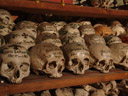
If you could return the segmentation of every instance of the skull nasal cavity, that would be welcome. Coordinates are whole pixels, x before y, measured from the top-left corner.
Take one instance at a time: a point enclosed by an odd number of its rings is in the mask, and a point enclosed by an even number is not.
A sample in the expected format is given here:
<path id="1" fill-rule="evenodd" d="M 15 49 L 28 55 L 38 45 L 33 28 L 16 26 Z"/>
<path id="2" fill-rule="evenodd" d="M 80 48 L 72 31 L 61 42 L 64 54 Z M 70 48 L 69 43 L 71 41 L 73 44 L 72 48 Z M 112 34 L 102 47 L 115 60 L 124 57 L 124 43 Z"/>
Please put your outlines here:
<path id="1" fill-rule="evenodd" d="M 99 62 L 100 65 L 105 66 L 105 60 L 103 60 Z"/>
<path id="2" fill-rule="evenodd" d="M 79 70 L 82 71 L 84 67 L 82 63 L 80 62 L 79 66 Z"/>
<path id="3" fill-rule="evenodd" d="M 16 72 L 14 77 L 17 78 L 21 77 L 20 76 L 20 72 L 18 71 Z"/>
<path id="4" fill-rule="evenodd" d="M 52 61 L 54 62 L 49 63 L 49 67 L 51 68 L 55 68 L 57 66 L 56 61 Z"/>
<path id="5" fill-rule="evenodd" d="M 72 59 L 72 65 L 74 66 L 78 64 L 78 62 L 77 58 L 73 58 L 75 59 Z"/>

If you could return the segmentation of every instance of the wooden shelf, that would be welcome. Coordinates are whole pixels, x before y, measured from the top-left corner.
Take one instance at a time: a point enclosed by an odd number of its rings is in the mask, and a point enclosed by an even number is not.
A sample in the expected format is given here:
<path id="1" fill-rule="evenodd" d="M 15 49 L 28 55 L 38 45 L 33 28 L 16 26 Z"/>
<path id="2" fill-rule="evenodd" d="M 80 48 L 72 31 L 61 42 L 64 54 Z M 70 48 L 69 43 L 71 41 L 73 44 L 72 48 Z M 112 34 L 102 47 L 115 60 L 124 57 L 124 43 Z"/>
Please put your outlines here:
<path id="1" fill-rule="evenodd" d="M 85 7 L 73 5 L 65 5 L 64 8 L 61 4 L 53 3 L 44 2 L 36 3 L 35 1 L 23 0 L 0 0 L 0 6 L 1 8 L 5 8 L 9 10 L 16 11 L 26 12 L 33 13 L 40 13 L 44 14 L 45 13 L 59 15 L 76 16 L 89 17 L 93 17 L 98 18 L 96 17 L 107 18 L 127 18 L 128 16 L 128 11 L 124 10 L 107 9 L 99 8 L 89 7 Z"/>
<path id="2" fill-rule="evenodd" d="M 81 85 L 94 83 L 101 82 L 109 81 L 114 80 L 119 80 L 128 78 L 128 71 L 124 71 L 120 69 L 113 69 L 115 70 L 111 70 L 110 73 L 106 74 L 101 73 L 97 71 L 88 70 L 84 75 L 74 75 L 70 73 L 65 72 L 63 73 L 64 75 L 63 77 L 54 79 L 53 78 L 49 78 L 45 76 L 37 76 L 33 74 L 32 73 L 29 77 L 25 78 L 21 84 L 17 84 L 3 83 L 0 84 L 0 94 L 13 94 L 25 92 L 30 92 L 43 90 L 59 88 L 72 86 L 76 86 Z"/>

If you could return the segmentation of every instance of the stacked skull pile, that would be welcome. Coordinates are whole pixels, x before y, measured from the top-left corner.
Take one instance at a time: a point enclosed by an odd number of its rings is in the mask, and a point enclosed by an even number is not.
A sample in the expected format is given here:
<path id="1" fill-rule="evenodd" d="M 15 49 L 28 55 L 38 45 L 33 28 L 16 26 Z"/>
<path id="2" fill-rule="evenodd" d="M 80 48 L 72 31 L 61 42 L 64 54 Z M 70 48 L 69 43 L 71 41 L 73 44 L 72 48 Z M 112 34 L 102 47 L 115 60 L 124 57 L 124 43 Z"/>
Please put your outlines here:
<path id="1" fill-rule="evenodd" d="M 49 22 L 44 21 L 40 23 L 29 21 L 22 21 L 16 24 L 15 27 L 10 14 L 8 11 L 1 9 L 0 12 L 0 34 L 2 35 L 0 41 L 1 41 L 0 56 L 0 75 L 6 77 L 10 82 L 15 83 L 21 83 L 23 78 L 29 76 L 30 72 L 30 67 L 33 72 L 39 75 L 43 73 L 51 77 L 63 77 L 63 71 L 70 71 L 74 74 L 83 74 L 90 69 L 94 69 L 98 70 L 103 73 L 108 73 L 112 69 L 116 67 L 121 68 L 128 70 L 127 61 L 128 63 L 128 58 L 127 54 L 128 50 L 128 45 L 122 42 L 119 36 L 127 33 L 123 25 L 118 21 L 112 22 L 110 26 L 106 24 L 97 23 L 93 25 L 90 21 L 85 21 L 73 22 L 67 23 L 63 21 L 59 21 Z M 6 39 L 6 45 L 4 41 L 4 37 L 8 38 Z M 6 28 L 10 31 L 5 31 Z M 6 27 L 2 26 L 6 24 Z"/>

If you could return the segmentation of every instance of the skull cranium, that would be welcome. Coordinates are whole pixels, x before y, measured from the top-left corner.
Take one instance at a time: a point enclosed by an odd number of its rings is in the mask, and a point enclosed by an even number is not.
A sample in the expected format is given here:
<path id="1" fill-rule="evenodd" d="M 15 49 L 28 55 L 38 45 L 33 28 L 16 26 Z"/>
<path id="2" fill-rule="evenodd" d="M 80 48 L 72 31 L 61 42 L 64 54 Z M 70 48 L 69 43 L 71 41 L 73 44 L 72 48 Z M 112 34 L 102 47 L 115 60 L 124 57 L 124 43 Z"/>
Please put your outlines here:
<path id="1" fill-rule="evenodd" d="M 106 45 L 106 43 L 103 37 L 99 35 L 95 34 L 91 34 L 89 35 L 85 35 L 85 38 L 84 36 L 85 41 L 88 46 L 95 44 L 102 44 Z"/>
<path id="2" fill-rule="evenodd" d="M 12 44 L 12 43 L 15 44 L 19 44 L 21 46 L 26 47 L 24 48 L 28 49 L 33 46 L 35 45 L 35 40 L 28 31 L 27 31 L 23 29 L 21 30 L 16 30 L 11 33 L 9 39 L 9 43 Z"/>
<path id="3" fill-rule="evenodd" d="M 27 31 L 35 38 L 37 37 L 37 24 L 35 22 L 29 21 L 22 21 L 18 23 L 15 27 L 16 30 L 22 30 L 23 29 Z"/>
<path id="4" fill-rule="evenodd" d="M 89 47 L 90 52 L 92 56 L 92 57 L 94 60 L 92 63 L 92 67 L 100 71 L 100 72 L 107 73 L 108 73 L 110 69 L 114 68 L 112 54 L 110 48 L 103 44 L 94 44 L 90 46 Z"/>
<path id="5" fill-rule="evenodd" d="M 128 45 L 125 43 L 116 43 L 111 45 L 110 44 L 110 48 L 112 51 L 113 60 L 115 65 L 119 67 L 124 67 L 122 68 L 128 70 Z"/>
<path id="6" fill-rule="evenodd" d="M 39 74 L 39 72 L 43 72 L 49 75 L 49 77 L 61 77 L 62 75 L 62 71 L 63 71 L 65 67 L 64 62 L 65 64 L 65 61 L 62 50 L 60 48 L 53 44 L 49 43 L 42 43 L 44 42 L 40 43 L 35 46 L 31 49 L 30 53 L 32 68 L 35 73 Z"/>
<path id="7" fill-rule="evenodd" d="M 43 22 L 39 24 L 38 29 L 38 35 L 42 34 L 43 33 L 49 33 L 54 34 L 58 37 L 59 37 L 59 33 L 57 32 L 57 28 L 52 24 L 47 22 Z"/>
<path id="8" fill-rule="evenodd" d="M 0 54 L 0 62 L 1 60 L 0 69 L 0 75 L 6 77 L 10 82 L 15 83 L 21 83 L 23 78 L 28 76 L 30 72 L 30 58 L 28 54 L 26 49 L 25 48 L 18 45 L 12 45 L 14 44 L 10 45 L 11 44 L 7 45 L 6 45 L 0 48 L 1 53 Z"/>
<path id="9" fill-rule="evenodd" d="M 65 44 L 64 49 L 65 55 L 67 59 L 67 61 L 66 65 L 67 63 L 66 68 L 70 71 L 71 71 L 75 74 L 84 74 L 86 69 L 87 71 L 89 69 L 90 55 L 89 51 L 87 47 L 88 46 L 83 45 L 79 43 L 70 43 L 66 45 Z"/>
<path id="10" fill-rule="evenodd" d="M 56 35 L 49 33 L 43 33 L 37 37 L 36 42 L 37 44 L 42 42 L 49 43 L 56 45 L 56 46 L 61 47 L 62 45 L 61 40 L 59 38 L 58 39 Z"/>

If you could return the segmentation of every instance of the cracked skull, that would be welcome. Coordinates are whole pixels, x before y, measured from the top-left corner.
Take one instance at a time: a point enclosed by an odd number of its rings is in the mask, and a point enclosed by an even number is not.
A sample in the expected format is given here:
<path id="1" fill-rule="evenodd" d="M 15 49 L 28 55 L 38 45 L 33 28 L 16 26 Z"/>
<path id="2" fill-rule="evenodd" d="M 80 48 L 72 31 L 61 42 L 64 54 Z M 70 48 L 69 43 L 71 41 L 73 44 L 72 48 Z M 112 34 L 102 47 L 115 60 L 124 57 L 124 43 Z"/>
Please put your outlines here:
<path id="1" fill-rule="evenodd" d="M 65 67 L 64 63 L 65 65 L 65 61 L 62 50 L 58 47 L 50 43 L 41 43 L 39 44 L 38 44 L 32 48 L 30 52 L 32 67 L 33 71 L 37 74 L 39 74 L 39 72 L 43 72 L 49 75 L 49 77 L 61 77 L 62 75 L 62 71 L 63 71 Z"/>
<path id="2" fill-rule="evenodd" d="M 94 61 L 90 63 L 92 63 L 92 67 L 104 73 L 108 73 L 110 69 L 114 68 L 112 54 L 110 48 L 103 44 L 94 44 L 90 46 L 89 45 L 89 50 L 92 56 L 92 57 L 94 60 Z"/>
<path id="3" fill-rule="evenodd" d="M 84 45 L 77 43 L 70 43 L 66 45 L 65 45 L 63 49 L 64 49 L 65 57 L 67 59 L 66 62 L 67 65 L 65 65 L 68 70 L 73 72 L 75 74 L 83 74 L 86 72 L 84 71 L 89 69 L 90 55 L 88 48 Z"/>
<path id="4" fill-rule="evenodd" d="M 21 83 L 23 78 L 28 76 L 30 72 L 30 58 L 28 54 L 26 49 L 25 48 L 18 45 L 12 45 L 14 44 L 10 45 L 11 44 L 7 45 L 6 45 L 0 48 L 0 62 L 1 60 L 0 69 L 0 75 L 7 78 L 11 83 Z"/>

